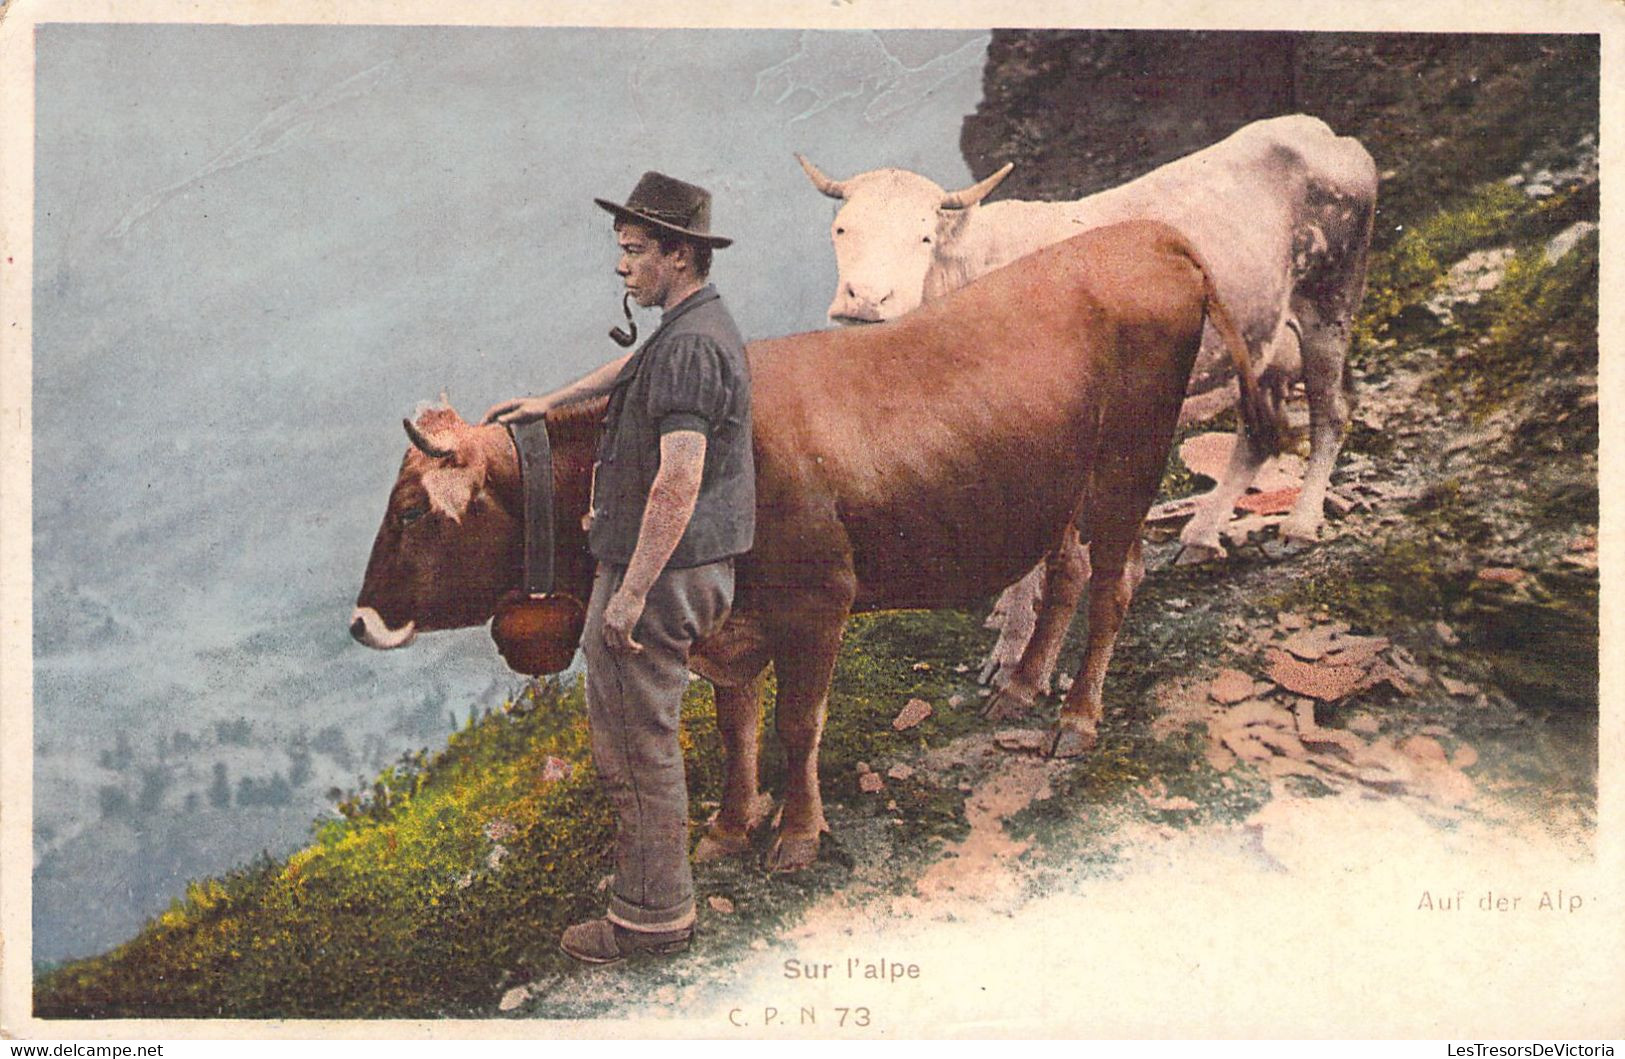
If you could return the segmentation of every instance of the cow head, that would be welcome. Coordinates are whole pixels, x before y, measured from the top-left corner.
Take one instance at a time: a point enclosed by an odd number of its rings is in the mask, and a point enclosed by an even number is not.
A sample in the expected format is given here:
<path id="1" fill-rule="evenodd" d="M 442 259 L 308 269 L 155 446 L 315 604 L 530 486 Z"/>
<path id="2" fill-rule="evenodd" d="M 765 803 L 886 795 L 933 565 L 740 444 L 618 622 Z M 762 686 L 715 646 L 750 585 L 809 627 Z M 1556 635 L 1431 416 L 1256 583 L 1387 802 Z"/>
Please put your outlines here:
<path id="1" fill-rule="evenodd" d="M 351 625 L 352 635 L 366 646 L 383 649 L 406 646 L 418 632 L 480 624 L 491 616 L 497 597 L 520 581 L 522 557 L 521 503 L 517 457 L 501 427 L 475 428 L 449 408 L 433 408 L 404 423 L 412 444 L 404 457 L 373 547 Z"/>
<path id="2" fill-rule="evenodd" d="M 350 627 L 353 637 L 367 646 L 382 649 L 406 646 L 420 632 L 479 625 L 490 619 L 500 597 L 520 586 L 523 576 L 523 500 L 517 453 L 506 429 L 500 425 L 470 426 L 450 408 L 431 408 L 405 424 L 410 442 L 375 540 Z M 565 416 L 548 418 L 554 456 L 556 589 L 585 600 L 591 588 L 592 566 L 580 520 L 587 509 L 590 469 L 603 402 Z"/>
<path id="3" fill-rule="evenodd" d="M 921 304 L 927 276 L 935 259 L 948 254 L 963 231 L 971 212 L 1013 169 L 1011 163 L 972 187 L 952 193 L 920 174 L 892 168 L 869 171 L 845 180 L 832 180 L 799 153 L 796 157 L 816 188 L 827 196 L 844 201 L 830 228 L 838 267 L 837 292 L 828 311 L 830 320 L 841 323 L 868 323 L 894 319 Z"/>

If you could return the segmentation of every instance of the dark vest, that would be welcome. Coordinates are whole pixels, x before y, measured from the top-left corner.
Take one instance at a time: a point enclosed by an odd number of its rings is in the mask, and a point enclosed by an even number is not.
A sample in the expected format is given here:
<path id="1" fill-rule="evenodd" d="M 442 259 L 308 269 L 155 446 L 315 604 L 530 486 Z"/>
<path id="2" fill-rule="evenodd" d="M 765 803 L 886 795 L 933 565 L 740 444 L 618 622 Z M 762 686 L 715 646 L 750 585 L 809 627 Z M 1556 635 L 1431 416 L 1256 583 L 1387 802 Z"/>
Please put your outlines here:
<path id="1" fill-rule="evenodd" d="M 753 544 L 755 501 L 749 378 L 742 337 L 715 288 L 709 285 L 666 312 L 659 327 L 624 366 L 611 391 L 594 487 L 594 517 L 588 539 L 593 555 L 601 561 L 626 565 L 635 548 L 649 492 L 659 466 L 659 446 L 662 433 L 680 429 L 697 430 L 707 437 L 704 472 L 694 513 L 667 566 L 673 568 L 694 567 L 746 552 Z"/>

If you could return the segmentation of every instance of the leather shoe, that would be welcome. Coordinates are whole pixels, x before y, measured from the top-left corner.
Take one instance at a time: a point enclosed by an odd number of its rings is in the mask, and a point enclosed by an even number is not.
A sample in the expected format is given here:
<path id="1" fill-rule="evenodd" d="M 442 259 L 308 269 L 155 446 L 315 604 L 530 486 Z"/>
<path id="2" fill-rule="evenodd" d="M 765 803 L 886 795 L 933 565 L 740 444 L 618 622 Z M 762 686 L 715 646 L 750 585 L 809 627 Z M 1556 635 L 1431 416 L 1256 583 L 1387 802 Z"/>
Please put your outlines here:
<path id="1" fill-rule="evenodd" d="M 689 947 L 693 932 L 692 927 L 675 931 L 649 932 L 629 930 L 603 917 L 566 928 L 559 944 L 565 953 L 581 962 L 600 965 L 615 963 L 633 955 L 644 954 L 670 955 L 684 951 Z"/>

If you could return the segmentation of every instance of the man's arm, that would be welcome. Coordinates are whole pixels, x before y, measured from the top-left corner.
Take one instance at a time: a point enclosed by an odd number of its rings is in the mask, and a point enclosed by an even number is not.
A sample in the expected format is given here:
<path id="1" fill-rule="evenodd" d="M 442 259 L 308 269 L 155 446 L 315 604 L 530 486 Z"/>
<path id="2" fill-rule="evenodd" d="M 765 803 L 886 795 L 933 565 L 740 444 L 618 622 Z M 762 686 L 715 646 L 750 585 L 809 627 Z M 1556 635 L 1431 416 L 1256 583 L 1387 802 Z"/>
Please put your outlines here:
<path id="1" fill-rule="evenodd" d="M 628 353 L 596 369 L 580 379 L 544 396 L 512 399 L 492 406 L 480 421 L 482 425 L 494 422 L 518 425 L 541 418 L 552 408 L 587 400 L 606 394 L 611 390 L 618 375 L 633 354 Z"/>
<path id="2" fill-rule="evenodd" d="M 675 430 L 662 435 L 660 445 L 660 464 L 651 487 L 634 550 L 621 586 L 606 605 L 603 622 L 605 640 L 612 649 L 639 652 L 644 648 L 631 637 L 644 608 L 647 595 L 680 541 L 693 514 L 703 477 L 707 441 L 704 434 L 693 430 Z"/>

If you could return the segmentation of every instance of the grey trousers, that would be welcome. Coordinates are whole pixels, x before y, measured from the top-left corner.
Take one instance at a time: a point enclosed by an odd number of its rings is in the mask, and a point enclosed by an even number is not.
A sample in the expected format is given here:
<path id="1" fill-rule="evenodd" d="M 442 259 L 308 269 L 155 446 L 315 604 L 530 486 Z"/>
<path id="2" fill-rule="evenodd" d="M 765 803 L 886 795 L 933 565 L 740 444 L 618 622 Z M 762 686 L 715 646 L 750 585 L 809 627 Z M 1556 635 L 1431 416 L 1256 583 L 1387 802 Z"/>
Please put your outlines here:
<path id="1" fill-rule="evenodd" d="M 691 644 L 716 630 L 727 617 L 735 590 L 732 558 L 698 567 L 663 571 L 651 589 L 632 638 L 644 647 L 642 653 L 613 652 L 602 639 L 603 612 L 625 575 L 625 567 L 600 562 L 588 608 L 582 644 L 587 666 L 586 690 L 594 761 L 618 819 L 614 880 L 608 911 L 610 921 L 634 930 L 665 931 L 687 928 L 696 919 L 688 846 L 688 802 L 679 733 L 681 699 L 689 680 L 687 665 Z"/>

